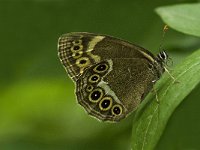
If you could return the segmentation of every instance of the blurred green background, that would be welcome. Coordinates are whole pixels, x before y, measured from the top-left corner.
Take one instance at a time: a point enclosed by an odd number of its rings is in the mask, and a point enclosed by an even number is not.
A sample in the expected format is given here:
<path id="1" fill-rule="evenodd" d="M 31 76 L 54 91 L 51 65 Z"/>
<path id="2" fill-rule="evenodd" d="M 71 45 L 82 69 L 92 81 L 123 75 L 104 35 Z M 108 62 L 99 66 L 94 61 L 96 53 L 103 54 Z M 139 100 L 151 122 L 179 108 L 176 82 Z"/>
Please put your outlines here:
<path id="1" fill-rule="evenodd" d="M 82 31 L 107 34 L 131 41 L 148 49 L 156 54 L 162 37 L 162 30 L 164 23 L 154 11 L 154 9 L 160 6 L 193 2 L 198 2 L 194 0 L 156 0 L 152 1 L 146 0 L 68 0 L 61 0 L 5 1 L 1 0 L 0 3 L 0 91 L 0 150 L 75 150 L 79 149 L 92 150 L 112 150 L 110 149 L 121 150 L 130 149 L 130 142 L 132 122 L 133 115 L 116 124 L 102 123 L 87 115 L 83 109 L 77 103 L 75 99 L 73 82 L 69 79 L 59 61 L 57 55 L 57 41 L 59 36 L 64 33 L 76 31 Z M 200 140 L 200 111 L 199 107 L 200 103 L 200 84 L 183 102 L 177 109 L 171 118 L 163 135 L 156 149 L 161 150 L 195 150 L 200 149 L 199 138 Z M 170 28 L 165 37 L 163 46 L 172 58 L 174 62 L 174 66 L 179 63 L 196 49 L 200 47 L 200 42 L 197 38 L 179 33 Z"/>

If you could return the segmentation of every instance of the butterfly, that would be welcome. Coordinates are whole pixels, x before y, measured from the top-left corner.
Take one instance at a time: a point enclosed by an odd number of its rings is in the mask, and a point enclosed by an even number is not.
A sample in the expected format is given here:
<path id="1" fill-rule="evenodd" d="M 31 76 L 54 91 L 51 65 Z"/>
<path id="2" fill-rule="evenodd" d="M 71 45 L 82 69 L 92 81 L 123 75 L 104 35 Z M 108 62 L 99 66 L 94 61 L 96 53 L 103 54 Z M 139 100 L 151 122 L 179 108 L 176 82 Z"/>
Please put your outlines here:
<path id="1" fill-rule="evenodd" d="M 75 84 L 75 93 L 78 103 L 92 116 L 100 120 L 104 121 L 117 122 L 124 118 L 132 112 L 135 111 L 141 102 L 153 87 L 155 83 L 165 71 L 165 66 L 168 56 L 164 50 L 155 56 L 149 51 L 139 46 L 118 38 L 106 35 L 83 32 L 73 32 L 71 33 L 63 34 L 58 41 L 58 56 L 61 62 L 69 76 Z"/>

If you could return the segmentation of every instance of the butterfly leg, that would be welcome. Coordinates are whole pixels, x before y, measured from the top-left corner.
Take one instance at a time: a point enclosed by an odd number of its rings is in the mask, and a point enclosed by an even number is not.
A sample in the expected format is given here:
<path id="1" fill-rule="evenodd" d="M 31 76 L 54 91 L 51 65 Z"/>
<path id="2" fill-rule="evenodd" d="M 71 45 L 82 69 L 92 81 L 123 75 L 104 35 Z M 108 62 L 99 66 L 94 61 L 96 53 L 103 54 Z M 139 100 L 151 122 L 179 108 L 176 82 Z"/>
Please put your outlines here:
<path id="1" fill-rule="evenodd" d="M 156 101 L 159 105 L 159 101 L 157 91 L 153 85 L 153 92 L 155 93 L 156 99 Z M 158 80 L 154 80 L 152 82 L 154 83 Z"/>
<path id="2" fill-rule="evenodd" d="M 165 66 L 164 68 L 165 70 L 173 80 L 174 83 L 180 83 L 180 81 L 177 81 L 174 77 Z"/>

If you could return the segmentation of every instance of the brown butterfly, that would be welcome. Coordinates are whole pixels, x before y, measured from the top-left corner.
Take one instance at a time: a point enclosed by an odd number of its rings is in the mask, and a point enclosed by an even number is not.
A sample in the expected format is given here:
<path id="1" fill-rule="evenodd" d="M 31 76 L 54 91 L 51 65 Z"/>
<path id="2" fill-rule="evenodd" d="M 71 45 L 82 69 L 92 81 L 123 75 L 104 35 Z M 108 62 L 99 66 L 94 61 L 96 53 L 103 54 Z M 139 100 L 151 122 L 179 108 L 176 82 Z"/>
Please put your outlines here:
<path id="1" fill-rule="evenodd" d="M 79 104 L 83 106 L 86 111 L 91 115 L 103 121 L 117 122 L 124 118 L 138 107 L 138 106 L 152 88 L 156 81 L 158 80 L 165 70 L 164 66 L 168 57 L 168 56 L 164 51 L 155 56 L 147 50 L 139 46 L 120 39 L 105 35 L 82 32 L 75 32 L 62 35 L 59 39 L 58 44 L 58 55 L 60 60 L 70 77 L 75 82 L 76 88 L 75 92 Z"/>

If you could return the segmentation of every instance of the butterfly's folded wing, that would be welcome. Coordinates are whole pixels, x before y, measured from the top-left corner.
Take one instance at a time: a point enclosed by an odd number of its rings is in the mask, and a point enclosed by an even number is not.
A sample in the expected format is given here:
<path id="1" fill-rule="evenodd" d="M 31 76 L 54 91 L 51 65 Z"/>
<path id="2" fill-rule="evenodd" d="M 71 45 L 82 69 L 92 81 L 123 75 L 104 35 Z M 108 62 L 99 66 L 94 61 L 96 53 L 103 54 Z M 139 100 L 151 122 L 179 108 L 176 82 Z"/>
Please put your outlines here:
<path id="1" fill-rule="evenodd" d="M 131 111 L 135 110 L 140 102 L 153 86 L 153 81 L 158 79 L 157 70 L 154 66 L 155 58 L 150 52 L 140 47 L 119 39 L 108 36 L 89 33 L 69 33 L 60 37 L 58 44 L 58 54 L 61 61 L 70 76 L 76 83 L 76 94 L 78 102 L 82 105 L 89 114 L 101 120 L 118 121 L 128 115 Z"/>

